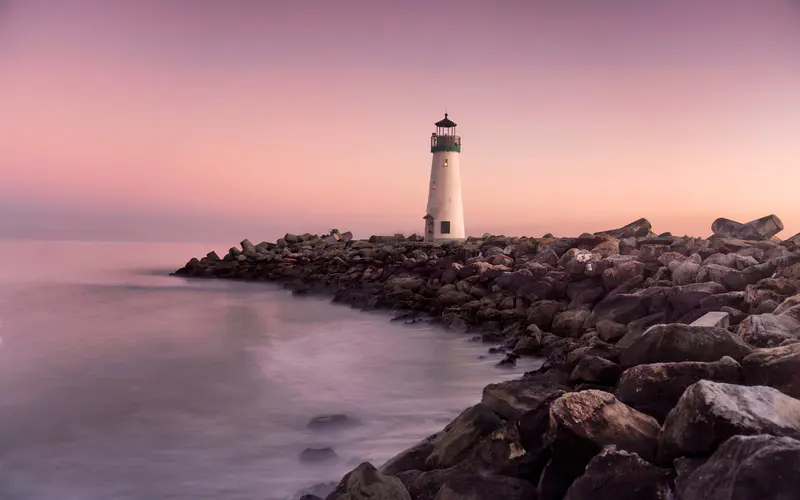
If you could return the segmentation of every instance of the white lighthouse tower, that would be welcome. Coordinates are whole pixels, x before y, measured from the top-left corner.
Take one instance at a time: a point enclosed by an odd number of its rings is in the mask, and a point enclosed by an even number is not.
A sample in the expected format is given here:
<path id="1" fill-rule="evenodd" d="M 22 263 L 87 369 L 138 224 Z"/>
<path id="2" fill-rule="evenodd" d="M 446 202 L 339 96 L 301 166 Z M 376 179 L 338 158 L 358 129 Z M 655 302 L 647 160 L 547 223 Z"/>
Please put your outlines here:
<path id="1" fill-rule="evenodd" d="M 445 112 L 445 119 L 435 123 L 436 132 L 432 134 L 431 141 L 432 162 L 427 209 L 425 217 L 425 241 L 465 240 L 465 231 L 459 162 L 461 147 L 461 139 L 456 133 L 456 123 L 450 120 Z"/>

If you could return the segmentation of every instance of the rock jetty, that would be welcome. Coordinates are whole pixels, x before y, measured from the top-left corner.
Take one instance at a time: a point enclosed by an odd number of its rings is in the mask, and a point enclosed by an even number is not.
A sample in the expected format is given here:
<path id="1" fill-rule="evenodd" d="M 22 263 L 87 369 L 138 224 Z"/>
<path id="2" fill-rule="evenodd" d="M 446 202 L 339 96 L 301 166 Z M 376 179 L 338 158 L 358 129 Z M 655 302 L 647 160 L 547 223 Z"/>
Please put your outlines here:
<path id="1" fill-rule="evenodd" d="M 713 235 L 706 239 L 653 233 L 649 222 L 642 218 L 622 228 L 570 238 L 523 238 L 489 235 L 459 243 L 426 243 L 399 235 L 356 240 L 350 233 L 287 235 L 276 242 L 253 244 L 247 240 L 220 258 L 214 251 L 173 273 L 178 276 L 282 282 L 296 293 L 329 292 L 338 301 L 359 307 L 394 309 L 399 320 L 428 319 L 473 335 L 507 354 L 502 363 L 511 364 L 522 355 L 547 358 L 541 368 L 516 379 L 486 386 L 480 402 L 467 409 L 443 429 L 383 464 L 362 463 L 343 478 L 327 500 L 394 499 L 431 500 L 460 499 L 673 499 L 794 498 L 800 486 L 800 362 L 800 234 L 782 242 L 775 236 L 784 226 L 775 215 L 744 223 L 719 218 L 712 224 Z"/>

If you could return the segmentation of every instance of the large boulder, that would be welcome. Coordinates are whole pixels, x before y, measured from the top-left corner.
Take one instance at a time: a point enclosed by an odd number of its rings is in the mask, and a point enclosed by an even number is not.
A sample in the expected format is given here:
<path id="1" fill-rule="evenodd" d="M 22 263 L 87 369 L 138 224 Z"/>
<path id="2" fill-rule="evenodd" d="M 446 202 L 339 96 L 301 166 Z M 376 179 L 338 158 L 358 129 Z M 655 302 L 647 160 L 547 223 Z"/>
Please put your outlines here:
<path id="1" fill-rule="evenodd" d="M 699 361 L 711 362 L 720 360 L 726 355 L 738 361 L 754 350 L 741 339 L 724 328 L 685 325 L 685 324 L 672 323 L 652 326 L 644 334 L 622 350 L 620 364 L 625 368 L 643 364 L 668 362 Z"/>
<path id="2" fill-rule="evenodd" d="M 488 385 L 484 387 L 482 397 L 482 404 L 489 408 L 506 419 L 518 419 L 525 413 L 534 409 L 550 395 L 557 392 L 570 390 L 565 375 L 557 370 L 551 370 L 545 373 L 528 375 L 521 378 Z"/>
<path id="3" fill-rule="evenodd" d="M 618 382 L 615 394 L 620 401 L 663 422 L 667 415 L 675 406 L 687 388 L 700 380 L 709 380 L 734 384 L 741 382 L 741 365 L 729 357 L 724 357 L 717 362 L 686 362 L 645 364 L 630 368 L 623 373 Z"/>
<path id="4" fill-rule="evenodd" d="M 532 304 L 528 311 L 528 322 L 537 325 L 541 330 L 550 331 L 555 317 L 559 312 L 563 311 L 565 306 L 559 302 L 551 300 L 541 300 Z"/>
<path id="5" fill-rule="evenodd" d="M 435 496 L 433 500 L 494 500 L 498 499 L 511 500 L 529 500 L 536 497 L 536 488 L 528 482 L 515 478 L 499 476 L 455 475 L 450 479 L 445 481 Z"/>
<path id="6" fill-rule="evenodd" d="M 759 436 L 734 436 L 721 445 L 714 454 L 683 481 L 681 500 L 730 500 L 783 499 L 787 500 L 797 498 L 800 491 L 800 474 L 796 471 L 800 460 L 800 441 L 791 438 L 763 435 Z"/>
<path id="7" fill-rule="evenodd" d="M 795 398 L 800 398 L 800 343 L 794 343 L 784 346 L 766 349 L 761 349 L 745 357 L 742 361 L 743 374 L 746 383 L 754 385 L 767 385 Z"/>
<path id="8" fill-rule="evenodd" d="M 726 288 L 719 283 L 711 282 L 704 282 L 674 287 L 670 292 L 669 299 L 669 304 L 673 312 L 673 317 L 680 317 L 697 308 L 702 300 L 708 297 L 727 292 Z"/>
<path id="9" fill-rule="evenodd" d="M 368 462 L 364 462 L 345 475 L 332 493 L 325 500 L 373 500 L 379 498 L 383 500 L 411 500 L 411 497 L 405 487 L 399 479 L 381 474 Z"/>
<path id="10" fill-rule="evenodd" d="M 443 469 L 455 465 L 465 458 L 471 451 L 472 447 L 484 437 L 499 428 L 503 423 L 502 419 L 483 403 L 479 403 L 465 410 L 431 440 L 431 451 L 425 461 L 426 468 L 433 469 Z"/>
<path id="11" fill-rule="evenodd" d="M 741 226 L 736 232 L 736 236 L 741 239 L 748 240 L 768 240 L 784 229 L 783 223 L 776 215 L 772 214 L 749 222 Z"/>
<path id="12" fill-rule="evenodd" d="M 575 309 L 563 311 L 557 314 L 554 319 L 552 326 L 552 333 L 558 336 L 565 337 L 580 337 L 584 331 L 584 326 L 586 319 L 590 316 L 590 312 L 585 309 Z"/>
<path id="13" fill-rule="evenodd" d="M 605 342 L 615 342 L 619 340 L 628 333 L 628 327 L 625 325 L 611 320 L 605 319 L 597 322 L 596 326 L 596 330 L 599 338 Z"/>
<path id="14" fill-rule="evenodd" d="M 667 462 L 681 456 L 699 456 L 710 455 L 722 442 L 735 435 L 745 435 L 768 434 L 780 436 L 800 437 L 800 401 L 786 395 L 775 389 L 764 386 L 743 386 L 702 380 L 689 387 L 666 418 L 659 442 L 658 459 Z"/>
<path id="15" fill-rule="evenodd" d="M 647 237 L 653 227 L 650 222 L 645 218 L 641 218 L 620 228 L 616 229 L 599 232 L 594 234 L 608 236 L 618 239 L 633 237 Z"/>
<path id="16" fill-rule="evenodd" d="M 586 326 L 591 328 L 595 326 L 598 322 L 605 319 L 619 323 L 626 324 L 630 322 L 641 318 L 647 316 L 649 311 L 650 299 L 649 297 L 633 294 L 617 294 L 601 301 L 596 305 L 591 314 L 587 319 Z"/>
<path id="17" fill-rule="evenodd" d="M 791 317 L 800 323 L 800 295 L 794 295 L 784 300 L 773 312 L 773 314 Z"/>
<path id="18" fill-rule="evenodd" d="M 605 448 L 589 462 L 584 473 L 569 488 L 563 500 L 672 500 L 671 480 L 673 475 L 669 470 L 654 466 L 634 453 L 617 450 L 614 445 Z"/>
<path id="19" fill-rule="evenodd" d="M 621 372 L 619 365 L 602 357 L 591 355 L 581 357 L 570 374 L 570 382 L 581 382 L 609 386 L 613 386 L 619 377 Z"/>
<path id="20" fill-rule="evenodd" d="M 714 234 L 721 237 L 731 238 L 736 237 L 738 231 L 743 225 L 742 223 L 724 218 L 718 218 L 712 222 L 711 230 Z"/>
<path id="21" fill-rule="evenodd" d="M 611 393 L 595 390 L 586 390 L 564 394 L 553 402 L 550 408 L 550 418 L 549 429 L 544 439 L 544 444 L 550 448 L 552 455 L 546 475 L 564 477 L 566 485 L 583 474 L 589 461 L 606 446 L 614 444 L 620 449 L 634 453 L 651 462 L 655 456 L 660 426 L 656 420 L 618 401 Z"/>
<path id="22" fill-rule="evenodd" d="M 382 474 L 394 476 L 402 472 L 410 470 L 427 470 L 426 461 L 433 451 L 435 445 L 434 443 L 441 434 L 441 432 L 437 432 L 427 437 L 412 447 L 397 454 L 382 465 L 379 470 Z"/>
<path id="23" fill-rule="evenodd" d="M 737 332 L 740 337 L 748 343 L 754 346 L 764 348 L 776 347 L 788 342 L 800 342 L 800 322 L 789 316 L 770 314 L 759 314 L 749 316 L 740 324 Z"/>

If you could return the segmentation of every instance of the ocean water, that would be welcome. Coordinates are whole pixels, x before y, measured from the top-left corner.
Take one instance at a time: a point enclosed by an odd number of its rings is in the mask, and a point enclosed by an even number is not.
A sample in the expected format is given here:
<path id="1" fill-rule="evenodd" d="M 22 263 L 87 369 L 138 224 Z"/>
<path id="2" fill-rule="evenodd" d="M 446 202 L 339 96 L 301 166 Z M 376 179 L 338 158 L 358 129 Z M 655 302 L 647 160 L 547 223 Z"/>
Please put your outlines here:
<path id="1" fill-rule="evenodd" d="M 488 347 L 468 341 L 466 337 L 429 326 L 391 323 L 386 314 L 360 312 L 317 297 L 296 297 L 270 284 L 185 279 L 167 276 L 192 256 L 205 255 L 210 245 L 0 241 L 0 424 L 0 498 L 33 500 L 190 499 L 265 500 L 290 498 L 306 486 L 333 481 L 365 459 L 377 465 L 445 425 L 464 408 L 479 401 L 482 387 L 490 382 L 512 378 L 534 367 L 531 361 L 512 369 L 495 368 L 498 357 L 479 358 Z M 345 413 L 361 422 L 353 427 L 319 430 L 307 428 L 315 416 Z M 299 457 L 305 448 L 332 447 L 337 457 L 319 462 L 304 462 Z"/>

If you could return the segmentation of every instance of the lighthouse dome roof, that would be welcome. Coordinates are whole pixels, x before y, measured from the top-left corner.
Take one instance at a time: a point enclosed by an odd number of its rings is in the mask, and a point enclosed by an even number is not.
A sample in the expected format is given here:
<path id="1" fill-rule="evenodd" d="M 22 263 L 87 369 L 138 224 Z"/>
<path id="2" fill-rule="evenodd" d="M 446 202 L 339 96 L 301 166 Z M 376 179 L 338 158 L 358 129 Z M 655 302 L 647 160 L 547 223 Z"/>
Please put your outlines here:
<path id="1" fill-rule="evenodd" d="M 445 118 L 435 123 L 435 126 L 438 127 L 448 128 L 455 127 L 456 123 L 449 119 L 447 113 L 445 113 Z"/>

